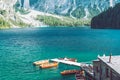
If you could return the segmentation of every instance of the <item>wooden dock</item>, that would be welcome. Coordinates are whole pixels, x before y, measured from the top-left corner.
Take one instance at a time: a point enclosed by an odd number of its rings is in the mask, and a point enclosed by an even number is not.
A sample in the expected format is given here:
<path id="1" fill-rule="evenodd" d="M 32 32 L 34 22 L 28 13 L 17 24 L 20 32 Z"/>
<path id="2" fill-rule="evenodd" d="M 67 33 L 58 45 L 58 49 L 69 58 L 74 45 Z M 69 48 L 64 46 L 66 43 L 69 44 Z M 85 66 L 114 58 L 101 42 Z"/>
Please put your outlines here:
<path id="1" fill-rule="evenodd" d="M 61 63 L 65 64 L 72 65 L 80 67 L 84 66 L 88 66 L 90 64 L 81 63 L 69 61 L 63 60 L 61 60 L 57 58 L 53 59 L 49 59 L 52 61 Z"/>

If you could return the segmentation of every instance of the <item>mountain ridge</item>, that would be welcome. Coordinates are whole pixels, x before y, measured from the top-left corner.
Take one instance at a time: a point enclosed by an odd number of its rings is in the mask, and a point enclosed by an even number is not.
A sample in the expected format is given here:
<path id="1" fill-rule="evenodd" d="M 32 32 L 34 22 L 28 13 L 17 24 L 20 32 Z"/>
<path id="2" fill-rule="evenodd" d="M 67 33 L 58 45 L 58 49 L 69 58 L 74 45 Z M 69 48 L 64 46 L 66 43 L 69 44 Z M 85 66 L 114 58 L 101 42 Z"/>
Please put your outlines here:
<path id="1" fill-rule="evenodd" d="M 51 20 L 51 21 L 55 21 L 56 20 L 61 19 L 60 22 L 61 20 L 60 25 L 63 20 L 64 19 L 69 21 L 72 26 L 76 26 L 77 25 L 81 26 L 82 25 L 86 25 L 87 20 L 88 21 L 92 19 L 92 17 L 93 17 L 97 15 L 107 9 L 111 6 L 113 6 L 120 1 L 118 0 L 114 2 L 112 1 L 114 0 L 102 0 L 104 1 L 96 0 L 85 0 L 87 1 L 81 0 L 8 0 L 1 0 L 0 3 L 0 17 L 2 18 L 1 21 L 2 21 L 0 25 L 4 26 L 4 21 L 7 24 L 8 28 L 15 28 L 26 27 L 34 26 L 32 27 L 38 26 L 40 27 L 45 26 L 49 26 L 49 24 L 45 24 L 47 23 L 43 22 L 47 20 L 42 20 L 45 18 L 50 19 L 50 17 L 54 17 L 55 20 Z M 43 17 L 39 18 L 41 20 L 38 20 L 38 16 L 38 15 L 45 16 Z M 53 22 L 55 26 L 60 26 L 55 24 L 57 23 L 54 22 Z M 88 24 L 87 25 L 90 25 L 90 21 Z M 67 24 L 69 25 L 69 23 L 64 23 Z M 79 23 L 78 25 L 78 21 L 80 21 Z M 57 24 L 59 24 L 58 22 Z M 62 25 L 64 25 L 63 23 Z M 66 24 L 65 26 L 67 26 Z M 12 2 L 14 3 L 11 3 Z M 6 14 L 3 14 L 4 13 Z M 71 21 L 73 22 L 70 22 Z M 81 23 L 82 22 L 84 23 Z"/>
<path id="2" fill-rule="evenodd" d="M 46 12 L 54 14 L 56 14 L 65 16 L 69 16 L 73 18 L 91 18 L 97 15 L 110 7 L 113 7 L 116 3 L 120 2 L 119 0 L 114 1 L 112 0 L 40 0 L 32 1 L 34 0 L 29 0 L 29 6 L 31 6 L 31 8 L 32 8 L 39 11 Z M 81 14 L 84 16 L 79 15 Z M 21 0 L 22 2 L 24 1 L 22 0 Z M 24 5 L 23 6 L 24 8 Z"/>

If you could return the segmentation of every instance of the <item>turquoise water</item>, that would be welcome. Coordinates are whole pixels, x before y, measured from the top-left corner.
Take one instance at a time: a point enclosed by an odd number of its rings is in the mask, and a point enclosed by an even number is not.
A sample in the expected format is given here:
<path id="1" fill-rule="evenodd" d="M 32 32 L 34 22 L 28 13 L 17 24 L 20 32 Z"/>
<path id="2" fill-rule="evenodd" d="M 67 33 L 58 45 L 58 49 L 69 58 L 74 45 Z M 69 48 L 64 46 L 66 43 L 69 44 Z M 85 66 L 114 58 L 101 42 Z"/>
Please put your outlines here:
<path id="1" fill-rule="evenodd" d="M 97 30 L 81 28 L 29 28 L 25 29 L 19 29 L 1 30 L 0 33 L 0 80 L 74 80 L 74 76 L 61 76 L 59 72 L 65 69 L 79 69 L 79 67 L 69 66 L 64 64 L 60 64 L 57 68 L 45 69 L 41 69 L 38 67 L 33 66 L 32 63 L 37 60 L 49 59 L 53 58 L 64 57 L 68 57 L 77 58 L 79 62 L 89 62 L 95 59 L 97 59 L 96 58 L 98 54 L 103 55 L 104 53 L 108 56 L 110 52 L 114 55 L 120 55 L 120 30 Z"/>

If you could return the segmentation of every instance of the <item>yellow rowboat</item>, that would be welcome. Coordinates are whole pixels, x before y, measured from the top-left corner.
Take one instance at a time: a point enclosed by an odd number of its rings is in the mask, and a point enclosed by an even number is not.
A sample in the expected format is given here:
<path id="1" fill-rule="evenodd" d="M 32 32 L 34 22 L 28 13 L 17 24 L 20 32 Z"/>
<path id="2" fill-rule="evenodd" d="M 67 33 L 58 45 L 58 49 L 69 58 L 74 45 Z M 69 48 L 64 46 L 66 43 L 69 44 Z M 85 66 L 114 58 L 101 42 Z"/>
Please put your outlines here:
<path id="1" fill-rule="evenodd" d="M 52 62 L 54 63 L 49 63 L 39 65 L 41 66 L 39 67 L 44 69 L 47 68 L 57 67 L 58 65 L 58 63 L 56 62 Z"/>
<path id="2" fill-rule="evenodd" d="M 32 63 L 35 65 L 40 65 L 49 63 L 49 60 L 42 60 L 38 61 Z"/>

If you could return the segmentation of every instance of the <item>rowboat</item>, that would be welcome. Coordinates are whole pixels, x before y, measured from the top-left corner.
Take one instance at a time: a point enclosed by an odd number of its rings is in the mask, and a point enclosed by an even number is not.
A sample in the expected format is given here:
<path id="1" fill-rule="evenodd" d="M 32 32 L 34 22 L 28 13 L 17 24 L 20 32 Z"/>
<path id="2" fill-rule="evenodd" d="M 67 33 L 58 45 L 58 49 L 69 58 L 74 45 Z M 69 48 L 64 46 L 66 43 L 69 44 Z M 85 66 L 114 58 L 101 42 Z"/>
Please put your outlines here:
<path id="1" fill-rule="evenodd" d="M 34 65 L 40 65 L 44 64 L 49 63 L 49 60 L 41 60 L 39 61 L 33 62 Z"/>
<path id="2" fill-rule="evenodd" d="M 79 70 L 65 70 L 61 72 L 61 75 L 67 75 L 74 74 Z"/>
<path id="3" fill-rule="evenodd" d="M 39 65 L 41 66 L 39 67 L 44 69 L 47 68 L 57 67 L 58 65 L 58 63 L 56 62 L 52 62 L 54 63 L 49 63 Z"/>

